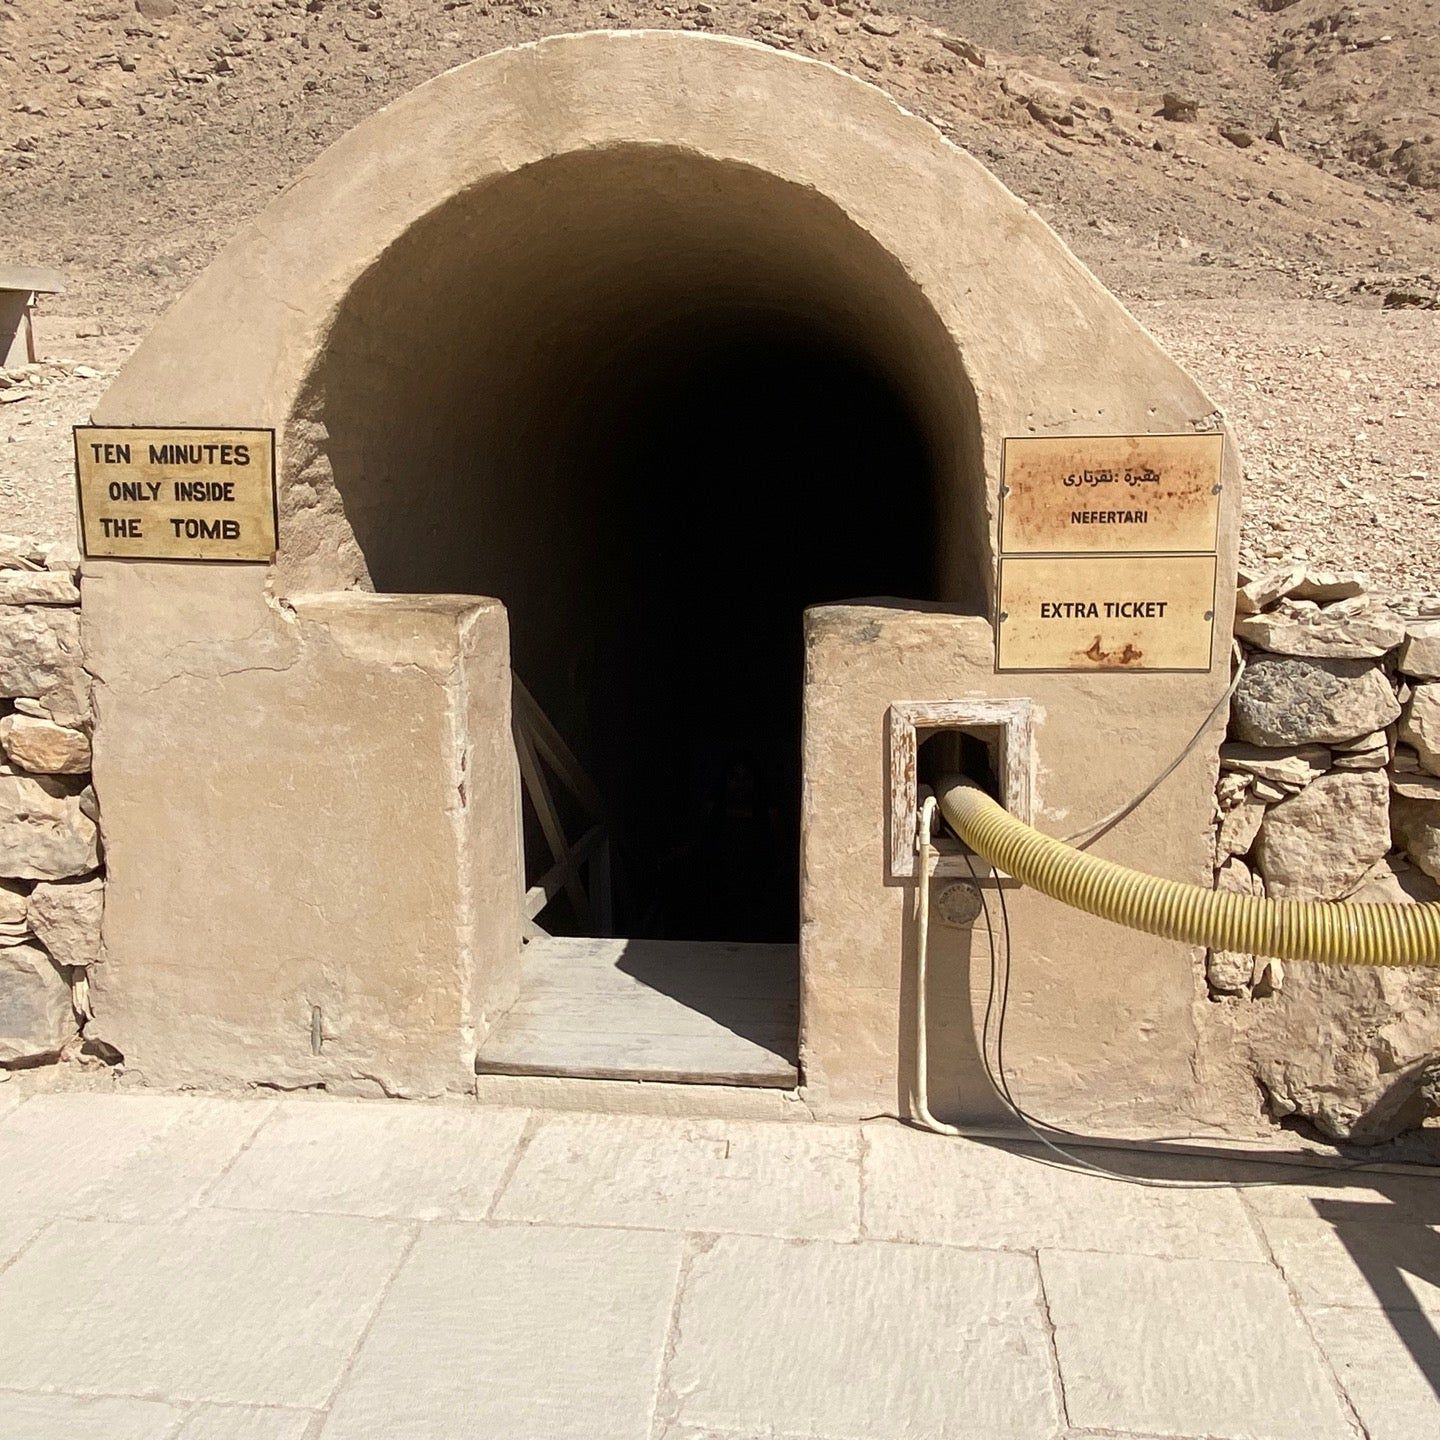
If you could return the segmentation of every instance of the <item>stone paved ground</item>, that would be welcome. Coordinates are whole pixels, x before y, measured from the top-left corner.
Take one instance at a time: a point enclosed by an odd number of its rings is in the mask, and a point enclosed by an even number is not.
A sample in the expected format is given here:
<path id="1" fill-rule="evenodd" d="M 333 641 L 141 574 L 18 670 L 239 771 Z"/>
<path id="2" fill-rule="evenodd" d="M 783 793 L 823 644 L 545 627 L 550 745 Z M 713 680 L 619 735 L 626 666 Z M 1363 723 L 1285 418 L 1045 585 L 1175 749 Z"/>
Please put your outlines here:
<path id="1" fill-rule="evenodd" d="M 1087 1153 L 1152 1177 L 1225 1182 L 1202 1189 L 1148 1189 L 1045 1163 L 1042 1152 L 930 1136 L 897 1126 L 643 1118 L 392 1103 L 103 1094 L 27 1094 L 17 1082 L 0 1088 L 0 1438 L 15 1440 L 753 1440 L 936 1440 L 940 1437 L 1268 1437 L 1272 1440 L 1429 1440 L 1440 1431 L 1440 1180 Z"/>

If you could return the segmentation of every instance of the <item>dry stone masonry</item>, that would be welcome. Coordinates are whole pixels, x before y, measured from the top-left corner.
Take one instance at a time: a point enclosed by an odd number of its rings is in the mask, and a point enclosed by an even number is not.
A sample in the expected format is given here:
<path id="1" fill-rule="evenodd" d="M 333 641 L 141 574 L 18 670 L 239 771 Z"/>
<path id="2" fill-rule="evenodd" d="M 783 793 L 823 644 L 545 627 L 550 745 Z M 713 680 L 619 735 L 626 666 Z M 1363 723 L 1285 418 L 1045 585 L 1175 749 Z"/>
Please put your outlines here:
<path id="1" fill-rule="evenodd" d="M 1230 739 L 1222 746 L 1217 794 L 1215 863 L 1217 888 L 1281 899 L 1410 903 L 1440 900 L 1440 615 L 1402 618 L 1366 591 L 1362 577 L 1290 566 L 1240 576 L 1235 631 L 1246 662 L 1231 707 Z M 1206 960 L 1207 990 L 1248 1045 L 1248 1062 L 1273 1116 L 1299 1116 L 1333 1138 L 1367 1142 L 1387 1138 L 1440 1112 L 1440 980 L 1432 969 L 1392 970 L 1296 965 L 1213 951 Z"/>
<path id="2" fill-rule="evenodd" d="M 54 1059 L 76 1040 L 88 1007 L 87 973 L 98 952 L 103 890 L 97 808 L 90 782 L 91 726 L 89 679 L 81 661 L 78 556 L 73 546 L 41 544 L 28 539 L 0 535 L 0 1069 Z"/>

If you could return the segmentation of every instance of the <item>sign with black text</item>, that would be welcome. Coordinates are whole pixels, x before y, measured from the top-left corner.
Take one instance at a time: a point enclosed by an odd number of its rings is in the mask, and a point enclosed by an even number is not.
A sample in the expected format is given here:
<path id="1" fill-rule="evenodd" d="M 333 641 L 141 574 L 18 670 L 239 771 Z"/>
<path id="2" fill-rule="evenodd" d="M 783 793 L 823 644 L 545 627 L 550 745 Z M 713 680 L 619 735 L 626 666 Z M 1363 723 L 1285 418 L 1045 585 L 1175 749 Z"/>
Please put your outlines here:
<path id="1" fill-rule="evenodd" d="M 76 426 L 74 431 L 78 500 L 84 552 L 87 558 L 134 558 L 170 560 L 269 562 L 277 549 L 274 431 L 254 428 L 219 429 Z"/>

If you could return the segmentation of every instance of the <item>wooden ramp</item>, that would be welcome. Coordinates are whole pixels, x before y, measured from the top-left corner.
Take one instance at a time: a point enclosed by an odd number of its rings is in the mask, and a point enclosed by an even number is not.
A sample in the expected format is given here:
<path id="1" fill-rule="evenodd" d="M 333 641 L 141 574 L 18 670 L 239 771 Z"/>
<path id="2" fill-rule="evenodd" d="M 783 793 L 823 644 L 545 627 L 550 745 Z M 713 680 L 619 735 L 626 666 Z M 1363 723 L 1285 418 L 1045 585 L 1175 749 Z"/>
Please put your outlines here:
<path id="1" fill-rule="evenodd" d="M 682 1082 L 790 1088 L 798 1084 L 798 952 L 793 945 L 579 938 L 538 936 L 525 946 L 519 1001 L 494 1027 L 476 1058 L 481 1073 Z"/>

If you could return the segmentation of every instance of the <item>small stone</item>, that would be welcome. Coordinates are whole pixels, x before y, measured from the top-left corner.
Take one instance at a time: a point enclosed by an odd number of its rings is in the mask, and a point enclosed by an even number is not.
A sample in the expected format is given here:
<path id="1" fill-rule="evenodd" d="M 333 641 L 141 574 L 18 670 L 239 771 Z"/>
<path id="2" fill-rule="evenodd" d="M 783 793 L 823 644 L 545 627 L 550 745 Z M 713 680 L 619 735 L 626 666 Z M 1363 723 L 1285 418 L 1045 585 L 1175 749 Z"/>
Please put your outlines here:
<path id="1" fill-rule="evenodd" d="M 1330 658 L 1378 658 L 1402 643 L 1406 634 L 1402 622 L 1381 605 L 1361 600 L 1341 601 L 1322 609 L 1310 603 L 1286 600 L 1274 611 L 1237 618 L 1234 633 L 1249 644 L 1273 654 Z"/>
<path id="2" fill-rule="evenodd" d="M 1440 804 L 1434 799 L 1415 799 L 1398 793 L 1392 804 L 1391 818 L 1396 844 L 1414 863 L 1417 867 L 1433 880 L 1440 880 Z"/>
<path id="3" fill-rule="evenodd" d="M 0 879 L 0 947 L 21 943 L 30 938 L 31 933 L 28 921 L 28 899 L 23 886 L 18 882 Z"/>
<path id="4" fill-rule="evenodd" d="M 1279 748 L 1267 748 L 1236 742 L 1225 742 L 1220 751 L 1221 768 L 1250 774 L 1290 790 L 1299 790 L 1330 768 L 1332 756 L 1326 747 L 1313 745 Z"/>
<path id="5" fill-rule="evenodd" d="M 1206 958 L 1206 981 L 1211 990 L 1220 994 L 1236 995 L 1248 992 L 1255 961 L 1251 955 L 1225 951 L 1208 951 Z"/>
<path id="6" fill-rule="evenodd" d="M 1390 778 L 1392 793 L 1410 799 L 1422 801 L 1440 802 L 1440 776 L 1421 773 L 1394 773 Z"/>
<path id="7" fill-rule="evenodd" d="M 1164 119 L 1175 122 L 1185 122 L 1194 121 L 1198 114 L 1198 102 L 1167 91 L 1162 98 L 1161 114 Z"/>
<path id="8" fill-rule="evenodd" d="M 80 591 L 69 574 L 51 570 L 38 571 L 0 570 L 0 605 L 42 605 L 71 606 L 80 604 Z"/>
<path id="9" fill-rule="evenodd" d="M 71 984 L 39 946 L 15 945 L 0 950 L 0 1063 L 36 1060 L 53 1056 L 75 1035 L 77 1028 L 71 1002 Z"/>
<path id="10" fill-rule="evenodd" d="M 1258 801 L 1247 801 L 1231 809 L 1226 813 L 1217 830 L 1217 858 L 1222 862 L 1229 857 L 1243 856 L 1249 852 L 1253 845 L 1266 809 L 1265 803 Z"/>
<path id="11" fill-rule="evenodd" d="M 1440 679 L 1440 618 L 1410 620 L 1406 627 L 1406 637 L 1398 656 L 1397 667 L 1403 674 L 1421 680 Z"/>
<path id="12" fill-rule="evenodd" d="M 1253 854 L 1272 898 L 1336 900 L 1349 894 L 1390 847 L 1389 785 L 1384 774 L 1333 772 L 1315 780 L 1301 792 L 1273 806 L 1265 815 Z"/>
<path id="13" fill-rule="evenodd" d="M 1283 149 L 1288 148 L 1285 133 L 1279 121 L 1275 119 L 1266 133 L 1265 140 Z"/>
<path id="14" fill-rule="evenodd" d="M 34 538 L 0 534 L 0 569 L 40 570 L 44 568 L 44 548 Z"/>
<path id="15" fill-rule="evenodd" d="M 1333 769 L 1345 771 L 1358 771 L 1381 770 L 1386 769 L 1389 758 L 1388 745 L 1377 749 L 1352 751 L 1335 754 L 1333 758 Z"/>
<path id="16" fill-rule="evenodd" d="M 883 15 L 872 15 L 863 17 L 860 22 L 861 29 L 873 35 L 884 37 L 890 37 L 898 34 L 902 27 L 901 21 L 895 17 Z"/>
<path id="17" fill-rule="evenodd" d="M 1292 598 L 1326 603 L 1360 596 L 1365 592 L 1366 578 L 1358 572 L 1339 572 L 1316 570 L 1307 570 L 1303 580 L 1290 592 Z"/>
<path id="18" fill-rule="evenodd" d="M 967 40 L 946 33 L 942 31 L 936 31 L 936 37 L 943 48 L 949 52 L 958 56 L 976 68 L 986 68 L 986 59 L 984 52 Z"/>
<path id="19" fill-rule="evenodd" d="M 1272 781 L 1257 778 L 1253 781 L 1253 793 L 1258 800 L 1268 803 L 1276 803 L 1288 796 L 1292 791 Z"/>
<path id="20" fill-rule="evenodd" d="M 37 883 L 28 898 L 27 917 L 30 928 L 57 964 L 86 968 L 98 960 L 104 897 L 104 881 L 96 876 L 76 881 Z"/>
<path id="21" fill-rule="evenodd" d="M 1236 616 L 1257 614 L 1291 593 L 1296 587 L 1304 582 L 1306 571 L 1303 565 L 1291 564 L 1264 573 L 1239 586 L 1236 595 Z"/>
<path id="22" fill-rule="evenodd" d="M 19 714 L 0 717 L 0 747 L 13 764 L 30 773 L 75 775 L 88 773 L 91 763 L 91 744 L 83 733 L 47 720 Z"/>
<path id="23" fill-rule="evenodd" d="M 89 720 L 89 682 L 82 663 L 79 611 L 72 607 L 26 605 L 22 606 L 0 606 L 0 696 L 33 698 L 43 704 L 48 714 L 62 724 L 83 724 Z"/>
<path id="24" fill-rule="evenodd" d="M 1399 717 L 1401 707 L 1381 667 L 1372 661 L 1260 655 L 1249 661 L 1232 701 L 1233 729 L 1236 738 L 1258 746 L 1284 746 L 1347 741 L 1385 727 Z"/>
<path id="25" fill-rule="evenodd" d="M 145 19 L 152 21 L 162 21 L 175 17 L 179 10 L 178 0 L 135 0 L 135 9 Z"/>
<path id="26" fill-rule="evenodd" d="M 1238 148 L 1248 148 L 1256 142 L 1253 134 L 1243 127 L 1235 124 L 1226 124 L 1219 127 L 1219 134 L 1225 139 Z"/>
<path id="27" fill-rule="evenodd" d="M 1440 775 L 1440 682 L 1430 682 L 1416 686 L 1401 718 L 1398 735 L 1413 748 L 1422 769 L 1432 774 Z"/>
<path id="28" fill-rule="evenodd" d="M 98 828 L 86 810 L 93 807 L 93 792 L 56 779 L 25 776 L 0 776 L 0 854 L 4 868 L 15 878 L 55 880 L 92 872 L 99 865 Z"/>

